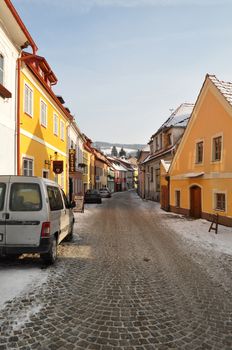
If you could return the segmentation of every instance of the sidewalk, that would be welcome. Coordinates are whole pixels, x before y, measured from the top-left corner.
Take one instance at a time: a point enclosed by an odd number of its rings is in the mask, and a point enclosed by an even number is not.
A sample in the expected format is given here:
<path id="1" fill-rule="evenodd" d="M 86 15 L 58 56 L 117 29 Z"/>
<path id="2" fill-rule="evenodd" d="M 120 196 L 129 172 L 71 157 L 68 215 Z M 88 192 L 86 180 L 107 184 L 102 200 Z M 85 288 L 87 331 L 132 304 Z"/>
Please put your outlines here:
<path id="1" fill-rule="evenodd" d="M 203 219 L 194 219 L 173 213 L 163 211 L 160 207 L 160 203 L 153 202 L 153 206 L 156 213 L 161 216 L 167 226 L 181 236 L 183 239 L 192 241 L 196 245 L 202 246 L 204 248 L 227 254 L 232 255 L 232 227 L 228 227 L 220 225 L 218 225 L 218 232 L 216 235 L 214 231 L 208 232 L 211 222 Z"/>

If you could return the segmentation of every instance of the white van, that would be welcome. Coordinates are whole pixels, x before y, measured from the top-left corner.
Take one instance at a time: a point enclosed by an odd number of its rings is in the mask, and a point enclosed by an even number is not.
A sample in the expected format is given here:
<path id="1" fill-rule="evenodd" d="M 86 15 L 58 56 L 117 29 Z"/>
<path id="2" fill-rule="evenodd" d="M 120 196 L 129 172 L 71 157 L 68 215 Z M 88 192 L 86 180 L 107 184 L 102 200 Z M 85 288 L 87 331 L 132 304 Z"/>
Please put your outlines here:
<path id="1" fill-rule="evenodd" d="M 25 253 L 40 253 L 40 256 L 48 263 L 54 263 L 57 256 L 57 246 L 65 237 L 72 239 L 74 220 L 72 206 L 68 201 L 64 193 L 58 184 L 50 180 L 37 177 L 23 176 L 8 176 L 0 175 L 0 255 L 19 255 Z"/>

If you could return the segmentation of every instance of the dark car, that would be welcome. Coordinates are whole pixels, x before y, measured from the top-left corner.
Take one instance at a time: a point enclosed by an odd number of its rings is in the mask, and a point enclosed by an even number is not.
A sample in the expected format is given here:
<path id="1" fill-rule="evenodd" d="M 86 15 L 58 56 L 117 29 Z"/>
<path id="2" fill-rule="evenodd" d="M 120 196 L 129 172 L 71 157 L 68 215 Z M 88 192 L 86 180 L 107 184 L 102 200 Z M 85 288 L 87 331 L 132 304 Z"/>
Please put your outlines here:
<path id="1" fill-rule="evenodd" d="M 87 203 L 100 203 L 98 204 L 102 203 L 102 199 L 99 191 L 97 190 L 87 190 L 84 197 L 84 202 Z"/>
<path id="2" fill-rule="evenodd" d="M 101 188 L 99 191 L 102 198 L 110 198 L 111 197 L 111 193 L 108 188 Z"/>

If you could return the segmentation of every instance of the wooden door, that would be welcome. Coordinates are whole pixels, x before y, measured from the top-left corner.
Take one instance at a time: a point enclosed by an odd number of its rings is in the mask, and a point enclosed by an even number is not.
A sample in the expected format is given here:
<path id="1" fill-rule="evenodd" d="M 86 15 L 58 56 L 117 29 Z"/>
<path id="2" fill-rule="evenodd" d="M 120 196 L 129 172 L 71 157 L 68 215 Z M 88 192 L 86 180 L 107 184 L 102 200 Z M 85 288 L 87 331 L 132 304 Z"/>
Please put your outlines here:
<path id="1" fill-rule="evenodd" d="M 194 186 L 190 188 L 190 216 L 196 218 L 201 218 L 201 188 L 197 186 Z"/>
<path id="2" fill-rule="evenodd" d="M 165 210 L 168 210 L 169 208 L 169 199 L 168 186 L 164 185 L 162 185 L 161 188 L 161 208 Z"/>

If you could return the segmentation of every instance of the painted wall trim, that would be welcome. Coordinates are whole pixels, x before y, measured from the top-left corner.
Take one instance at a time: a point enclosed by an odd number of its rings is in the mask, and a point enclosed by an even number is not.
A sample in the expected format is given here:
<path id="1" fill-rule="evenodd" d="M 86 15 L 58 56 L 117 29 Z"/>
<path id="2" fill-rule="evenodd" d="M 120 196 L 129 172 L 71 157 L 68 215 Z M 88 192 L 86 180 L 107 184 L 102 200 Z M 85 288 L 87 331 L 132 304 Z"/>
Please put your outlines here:
<path id="1" fill-rule="evenodd" d="M 47 147 L 60 154 L 67 158 L 69 156 L 66 153 L 53 146 L 47 142 L 42 139 L 41 139 L 25 130 L 21 128 L 20 129 L 20 133 L 25 136 L 35 141 L 40 143 L 41 144 L 46 146 Z"/>

